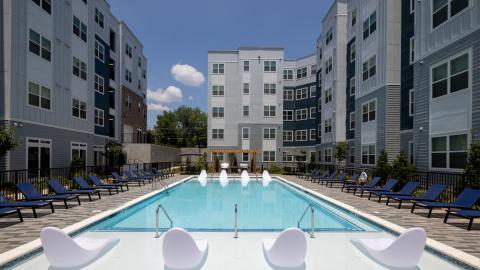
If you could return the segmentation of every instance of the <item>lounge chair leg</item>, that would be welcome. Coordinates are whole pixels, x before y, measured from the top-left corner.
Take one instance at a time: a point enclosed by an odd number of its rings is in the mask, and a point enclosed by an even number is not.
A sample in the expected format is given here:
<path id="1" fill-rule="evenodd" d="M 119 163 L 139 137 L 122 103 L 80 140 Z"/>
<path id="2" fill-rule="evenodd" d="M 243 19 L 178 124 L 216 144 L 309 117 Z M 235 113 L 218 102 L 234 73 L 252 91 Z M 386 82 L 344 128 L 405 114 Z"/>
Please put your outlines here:
<path id="1" fill-rule="evenodd" d="M 387 197 L 386 205 L 390 205 L 389 204 L 390 197 Z"/>
<path id="2" fill-rule="evenodd" d="M 108 192 L 109 190 L 109 195 L 112 195 L 111 189 L 109 187 Z"/>
<path id="3" fill-rule="evenodd" d="M 91 200 L 92 202 L 92 199 L 90 194 L 87 194 L 90 202 Z"/>
<path id="4" fill-rule="evenodd" d="M 368 200 L 370 200 L 372 195 L 372 193 L 371 191 L 368 197 Z"/>
<path id="5" fill-rule="evenodd" d="M 444 224 L 445 222 L 446 224 L 449 217 L 450 212 L 451 211 L 447 210 L 444 220 Z"/>
<path id="6" fill-rule="evenodd" d="M 34 218 L 37 218 L 38 217 L 36 211 L 35 207 L 32 207 L 32 211 L 33 211 Z"/>
<path id="7" fill-rule="evenodd" d="M 66 209 L 68 209 L 68 206 L 67 201 L 68 200 L 64 199 L 64 204 Z"/>
<path id="8" fill-rule="evenodd" d="M 379 195 L 378 202 L 379 204 L 381 201 L 382 195 Z"/>
<path id="9" fill-rule="evenodd" d="M 364 190 L 362 190 L 361 192 L 361 196 L 363 199 Z"/>
<path id="10" fill-rule="evenodd" d="M 98 196 L 100 200 L 101 199 L 101 195 L 99 190 L 98 192 Z"/>
<path id="11" fill-rule="evenodd" d="M 116 192 L 118 195 L 119 191 L 118 187 L 115 187 Z"/>
<path id="12" fill-rule="evenodd" d="M 414 202 L 411 209 L 411 213 L 414 213 L 414 208 L 415 210 L 416 203 Z"/>
<path id="13" fill-rule="evenodd" d="M 79 205 L 81 205 L 80 197 L 78 195 L 77 200 Z"/>
<path id="14" fill-rule="evenodd" d="M 20 209 L 17 209 L 17 213 L 18 217 L 20 220 L 20 222 L 23 222 L 23 217 L 21 212 Z"/>
<path id="15" fill-rule="evenodd" d="M 470 218 L 469 223 L 467 230 L 470 231 L 473 224 L 473 218 Z"/>
<path id="16" fill-rule="evenodd" d="M 54 207 L 52 202 L 50 202 L 50 206 L 52 213 L 55 213 Z"/>
<path id="17" fill-rule="evenodd" d="M 433 208 L 429 208 L 428 218 L 432 217 L 431 216 L 431 215 Z"/>
<path id="18" fill-rule="evenodd" d="M 398 205 L 398 209 L 400 209 L 402 204 L 402 200 L 400 200 Z"/>

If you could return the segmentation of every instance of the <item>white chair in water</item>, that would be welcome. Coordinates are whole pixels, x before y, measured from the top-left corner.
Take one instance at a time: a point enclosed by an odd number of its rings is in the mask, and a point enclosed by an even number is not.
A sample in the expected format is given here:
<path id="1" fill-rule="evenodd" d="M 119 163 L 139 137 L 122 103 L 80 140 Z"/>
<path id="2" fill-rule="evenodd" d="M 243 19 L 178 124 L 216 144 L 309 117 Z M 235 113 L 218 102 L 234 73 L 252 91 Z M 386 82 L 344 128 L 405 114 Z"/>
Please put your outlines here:
<path id="1" fill-rule="evenodd" d="M 307 244 L 304 232 L 297 228 L 287 228 L 275 239 L 263 239 L 263 251 L 268 263 L 276 267 L 293 268 L 302 266 L 304 264 L 307 250 Z"/>
<path id="2" fill-rule="evenodd" d="M 78 237 L 73 239 L 60 229 L 53 227 L 46 227 L 41 230 L 40 237 L 44 253 L 51 266 L 57 268 L 79 268 L 87 265 L 98 259 L 119 242 L 119 238 L 105 239 L 101 239 L 82 237 Z"/>
<path id="3" fill-rule="evenodd" d="M 172 228 L 166 232 L 164 236 L 162 249 L 165 265 L 167 267 L 171 269 L 185 269 L 200 268 L 205 261 L 208 251 L 208 242 L 205 240 L 194 240 L 190 233 L 181 228 Z"/>
<path id="4" fill-rule="evenodd" d="M 241 176 L 241 183 L 242 187 L 244 187 L 248 186 L 248 184 L 250 180 L 250 178 L 248 172 L 245 170 L 243 170 Z"/>
<path id="5" fill-rule="evenodd" d="M 271 181 L 272 180 L 267 170 L 264 170 L 262 176 L 262 185 L 265 187 L 267 187 Z"/>
<path id="6" fill-rule="evenodd" d="M 426 238 L 427 240 L 426 232 L 421 228 L 412 228 L 407 230 L 395 239 L 387 238 L 365 239 L 352 240 L 357 243 L 377 262 L 386 266 L 396 268 L 414 268 L 418 263 L 421 257 L 426 244 Z"/>
<path id="7" fill-rule="evenodd" d="M 222 170 L 219 177 L 220 185 L 223 187 L 227 186 L 229 182 L 228 176 L 226 171 L 224 170 Z"/>
<path id="8" fill-rule="evenodd" d="M 207 178 L 208 176 L 206 170 L 202 170 L 200 174 L 197 179 L 198 179 L 199 183 L 200 181 L 201 186 L 206 186 L 207 182 Z"/>

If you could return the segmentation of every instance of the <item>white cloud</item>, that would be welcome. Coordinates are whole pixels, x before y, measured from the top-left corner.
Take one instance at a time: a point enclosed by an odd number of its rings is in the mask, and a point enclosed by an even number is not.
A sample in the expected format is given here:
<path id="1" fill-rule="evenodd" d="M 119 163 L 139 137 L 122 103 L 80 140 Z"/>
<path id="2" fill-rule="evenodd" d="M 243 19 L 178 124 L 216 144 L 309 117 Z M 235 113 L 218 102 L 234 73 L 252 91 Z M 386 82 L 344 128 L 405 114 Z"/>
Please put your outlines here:
<path id="1" fill-rule="evenodd" d="M 170 103 L 174 102 L 179 101 L 183 98 L 182 90 L 174 86 L 169 86 L 164 90 L 160 88 L 156 89 L 157 90 L 147 89 L 147 100 L 148 102 L 157 104 L 160 103 Z"/>
<path id="2" fill-rule="evenodd" d="M 193 96 L 189 96 L 188 99 L 189 100 L 193 100 L 194 99 Z"/>
<path id="3" fill-rule="evenodd" d="M 160 104 L 151 103 L 147 104 L 148 111 L 154 111 L 161 112 L 170 111 L 171 109 L 167 106 Z"/>
<path id="4" fill-rule="evenodd" d="M 195 68 L 189 65 L 185 64 L 177 64 L 173 66 L 172 65 L 171 72 L 175 79 L 176 80 L 186 85 L 193 86 L 198 86 L 202 85 L 205 81 L 205 78 L 203 74 L 195 69 Z"/>

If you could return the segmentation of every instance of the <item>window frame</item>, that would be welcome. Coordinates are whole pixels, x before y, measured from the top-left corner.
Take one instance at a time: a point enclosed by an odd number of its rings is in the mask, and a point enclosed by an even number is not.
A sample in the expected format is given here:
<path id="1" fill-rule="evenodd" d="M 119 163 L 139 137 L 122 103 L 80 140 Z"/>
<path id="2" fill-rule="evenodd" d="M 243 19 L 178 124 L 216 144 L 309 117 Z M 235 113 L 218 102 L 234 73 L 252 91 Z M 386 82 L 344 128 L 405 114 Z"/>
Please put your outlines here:
<path id="1" fill-rule="evenodd" d="M 465 170 L 462 168 L 452 168 L 450 162 L 450 153 L 464 153 L 468 156 L 467 152 L 470 147 L 471 137 L 468 130 L 461 130 L 463 131 L 458 131 L 439 134 L 431 134 L 429 137 L 429 166 L 431 170 L 446 171 L 454 171 L 459 172 Z M 450 143 L 450 137 L 457 136 L 462 136 L 466 136 L 467 141 L 466 142 L 466 150 L 456 150 L 452 151 Z M 433 167 L 432 162 L 432 153 L 445 153 L 445 162 L 446 168 L 440 167 Z M 433 146 L 432 139 L 435 138 L 441 138 L 445 136 L 446 140 L 445 151 L 432 151 L 432 144 Z"/>
<path id="2" fill-rule="evenodd" d="M 102 62 L 103 64 L 105 61 L 105 46 L 102 44 L 97 40 L 95 40 L 95 46 L 94 50 L 95 54 L 95 58 Z"/>
<path id="3" fill-rule="evenodd" d="M 317 88 L 316 90 L 316 85 L 311 85 L 309 88 L 309 97 L 311 98 L 315 98 L 316 96 L 316 92 Z M 313 88 L 313 92 L 312 90 Z"/>
<path id="4" fill-rule="evenodd" d="M 249 72 L 250 70 L 250 61 L 248 60 L 244 60 L 243 63 L 243 72 Z"/>
<path id="5" fill-rule="evenodd" d="M 283 120 L 284 122 L 289 121 L 294 121 L 294 117 L 295 119 L 294 114 L 295 116 L 294 110 L 283 110 Z M 288 118 L 290 117 L 285 118 L 286 114 L 286 112 L 288 117 L 290 112 L 291 114 L 291 118 Z"/>
<path id="6" fill-rule="evenodd" d="M 293 75 L 294 71 L 293 69 L 289 68 L 288 69 L 284 69 L 283 72 L 283 80 L 287 80 L 290 81 L 294 79 Z"/>
<path id="7" fill-rule="evenodd" d="M 294 93 L 294 89 L 283 89 L 283 101 L 293 101 L 295 100 Z M 285 94 L 288 93 L 290 94 Z"/>
<path id="8" fill-rule="evenodd" d="M 293 130 L 283 130 L 283 132 L 282 136 L 283 142 L 293 142 L 294 140 Z"/>
<path id="9" fill-rule="evenodd" d="M 330 119 L 325 119 L 324 122 L 324 133 L 327 134 L 332 132 L 332 118 L 328 118 Z"/>
<path id="10" fill-rule="evenodd" d="M 268 117 L 268 118 L 272 117 L 276 117 L 276 106 L 274 105 L 264 105 L 264 113 L 264 117 Z M 265 114 L 268 111 L 268 115 Z M 265 110 L 267 109 L 268 107 L 268 110 Z M 272 113 L 272 111 L 273 112 L 273 116 Z M 272 110 L 273 107 L 273 111 Z"/>
<path id="11" fill-rule="evenodd" d="M 217 97 L 224 97 L 225 94 L 224 85 L 212 85 L 212 96 Z M 222 94 L 220 96 L 220 91 L 221 91 Z M 215 90 L 216 92 L 218 94 L 215 94 Z M 217 90 L 214 89 L 217 88 Z M 219 89 L 223 89 L 221 90 Z"/>
<path id="12" fill-rule="evenodd" d="M 303 100 L 308 98 L 308 88 L 306 87 L 301 87 L 303 88 L 299 88 L 295 89 L 295 99 L 296 101 Z M 300 92 L 300 96 L 299 94 Z"/>
<path id="13" fill-rule="evenodd" d="M 80 99 L 75 97 L 72 97 L 71 102 L 72 113 L 72 117 L 82 120 L 87 120 L 87 111 L 88 113 L 87 105 L 86 101 Z M 82 117 L 82 103 L 83 103 L 85 107 L 84 111 L 85 115 L 85 117 Z M 77 117 L 74 113 L 74 109 L 78 109 L 78 115 Z M 78 107 L 75 106 L 75 101 L 79 102 L 78 103 Z"/>
<path id="14" fill-rule="evenodd" d="M 276 95 L 276 83 L 264 83 L 264 92 L 263 90 L 264 95 Z"/>
<path id="15" fill-rule="evenodd" d="M 224 107 L 212 107 L 212 118 L 224 118 L 225 116 L 225 112 Z"/>
<path id="16" fill-rule="evenodd" d="M 248 127 L 242 127 L 242 140 L 250 140 L 250 128 Z M 246 133 L 244 132 L 247 131 Z M 244 136 L 247 135 L 246 137 Z"/>
<path id="17" fill-rule="evenodd" d="M 362 144 L 361 147 L 361 165 L 370 166 L 375 166 L 376 164 L 377 159 L 376 148 L 376 144 Z M 364 163 L 364 147 L 367 147 L 368 150 L 366 155 L 367 157 L 367 163 Z M 371 164 L 370 159 L 373 155 L 374 161 L 374 163 L 372 163 Z M 370 152 L 372 145 L 374 150 L 373 154 Z"/>
<path id="18" fill-rule="evenodd" d="M 215 75 L 224 75 L 225 73 L 225 64 L 223 63 L 213 63 L 212 66 L 212 74 Z M 217 68 L 214 67 L 217 66 Z M 217 72 L 214 71 L 216 70 Z"/>
<path id="19" fill-rule="evenodd" d="M 300 142 L 304 142 L 308 140 L 308 131 L 307 129 L 304 129 L 300 130 L 295 130 L 295 141 Z"/>
<path id="20" fill-rule="evenodd" d="M 315 129 L 309 129 L 309 140 L 312 141 L 316 141 L 317 137 L 316 134 L 317 136 L 317 130 Z"/>
<path id="21" fill-rule="evenodd" d="M 355 76 L 351 77 L 350 80 L 349 91 L 350 97 L 352 97 L 356 95 L 356 80 Z M 352 91 L 352 85 L 353 87 L 353 94 Z"/>
<path id="22" fill-rule="evenodd" d="M 442 60 L 442 61 L 436 63 L 430 66 L 430 91 L 430 102 L 437 99 L 446 98 L 453 94 L 460 93 L 464 91 L 468 91 L 472 89 L 472 49 L 467 49 Z M 460 74 L 464 73 L 468 71 L 468 87 L 457 91 L 451 92 L 451 78 Z M 466 55 L 467 53 L 467 61 L 468 59 L 467 69 L 457 73 L 452 76 L 451 73 L 451 61 Z M 447 85 L 446 94 L 440 95 L 433 98 L 433 84 L 444 80 L 446 80 Z M 447 65 L 447 71 L 446 78 L 433 82 L 433 70 L 445 64 Z"/>
<path id="23" fill-rule="evenodd" d="M 267 163 L 268 162 L 276 162 L 276 151 L 273 151 L 265 150 L 263 151 L 262 152 L 262 158 L 263 162 Z M 268 156 L 268 160 L 266 160 L 266 157 Z M 273 154 L 273 161 L 272 158 L 272 152 Z M 267 152 L 268 154 L 267 156 L 266 154 Z"/>
<path id="24" fill-rule="evenodd" d="M 332 148 L 328 147 L 323 149 L 325 150 L 323 151 L 324 155 L 324 159 L 323 159 L 325 163 L 327 163 L 331 164 L 333 161 L 333 157 Z M 328 156 L 327 154 L 328 151 Z"/>
<path id="25" fill-rule="evenodd" d="M 212 133 L 211 138 L 213 140 L 224 140 L 224 129 L 220 129 L 216 128 L 218 129 L 212 129 Z"/>
<path id="26" fill-rule="evenodd" d="M 104 127 L 105 125 L 105 111 L 97 107 L 95 107 L 94 116 L 94 122 L 95 126 Z M 101 120 L 101 125 L 98 121 L 97 123 L 97 119 L 100 120 Z M 99 113 L 98 115 L 96 114 Z M 101 115 L 100 113 L 101 111 Z"/>
<path id="27" fill-rule="evenodd" d="M 367 123 L 378 120 L 377 119 L 377 112 L 376 114 L 377 108 L 377 100 L 376 98 L 367 101 L 361 104 L 362 114 L 362 123 Z M 372 104 L 372 101 L 375 106 L 373 111 L 370 107 L 370 104 Z M 363 109 L 365 105 L 367 105 L 367 112 L 363 112 L 365 111 Z M 367 121 L 364 121 L 364 114 L 367 114 Z M 374 112 L 374 119 L 371 119 L 371 113 Z"/>
<path id="28" fill-rule="evenodd" d="M 414 112 L 415 97 L 414 96 L 414 89 L 410 89 L 409 92 L 409 115 L 410 117 L 414 116 L 415 113 Z"/>
<path id="29" fill-rule="evenodd" d="M 28 80 L 26 90 L 27 88 L 26 94 L 27 102 L 27 106 L 37 109 L 48 111 L 50 112 L 53 111 L 52 106 L 52 100 L 53 100 L 52 96 L 52 92 L 51 88 L 48 87 L 37 82 L 33 80 Z M 33 96 L 38 96 L 38 106 L 30 103 L 30 84 L 36 85 L 38 88 L 38 95 L 32 93 Z M 44 98 L 41 91 L 45 89 L 47 89 L 49 93 L 48 102 L 49 100 L 49 108 L 43 107 L 42 104 L 42 98 L 47 99 L 45 96 Z"/>
<path id="30" fill-rule="evenodd" d="M 276 72 L 276 61 L 274 60 L 265 60 L 264 63 L 264 69 L 263 67 L 264 72 Z"/>
<path id="31" fill-rule="evenodd" d="M 308 116 L 309 112 L 308 108 L 303 108 L 295 110 L 295 120 L 297 121 L 301 121 L 308 120 Z M 299 116 L 303 116 L 303 115 L 306 117 L 299 118 Z"/>
<path id="32" fill-rule="evenodd" d="M 248 105 L 243 105 L 242 110 L 242 117 L 250 117 L 250 106 Z M 248 108 L 247 109 L 247 110 L 244 109 Z"/>
<path id="33" fill-rule="evenodd" d="M 316 113 L 317 115 L 316 108 L 317 107 L 310 107 L 309 110 L 309 117 L 310 115 L 309 119 L 316 119 Z M 314 115 L 313 117 L 311 116 Z M 312 112 L 313 110 L 313 114 Z"/>
<path id="34" fill-rule="evenodd" d="M 250 93 L 250 83 L 243 83 L 242 86 L 242 94 L 245 95 L 249 95 Z"/>
<path id="35" fill-rule="evenodd" d="M 276 140 L 276 128 L 263 128 L 262 130 L 263 140 Z M 273 134 L 273 136 L 271 135 Z M 272 132 L 273 130 L 273 133 Z"/>
<path id="36" fill-rule="evenodd" d="M 349 129 L 350 131 L 354 131 L 355 129 L 356 122 L 355 119 L 355 111 L 351 112 L 350 111 L 349 118 Z M 352 126 L 352 122 L 353 124 L 353 129 Z"/>

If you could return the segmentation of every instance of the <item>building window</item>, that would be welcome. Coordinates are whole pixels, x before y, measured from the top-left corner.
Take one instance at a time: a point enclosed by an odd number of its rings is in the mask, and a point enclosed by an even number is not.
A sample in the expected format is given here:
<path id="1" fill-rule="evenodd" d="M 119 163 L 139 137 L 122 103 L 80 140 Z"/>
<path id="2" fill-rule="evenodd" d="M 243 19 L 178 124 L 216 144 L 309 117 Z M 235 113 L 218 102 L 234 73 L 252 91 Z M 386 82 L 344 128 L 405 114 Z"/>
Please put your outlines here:
<path id="1" fill-rule="evenodd" d="M 263 131 L 263 139 L 268 140 L 272 140 L 276 139 L 276 129 L 274 128 L 264 128 Z"/>
<path id="2" fill-rule="evenodd" d="M 275 151 L 263 151 L 263 161 L 266 162 L 275 162 L 276 158 L 275 157 Z"/>
<path id="3" fill-rule="evenodd" d="M 352 27 L 355 26 L 357 17 L 357 11 L 358 10 L 354 9 L 351 14 L 351 25 Z"/>
<path id="4" fill-rule="evenodd" d="M 224 153 L 215 153 L 217 154 L 217 158 L 220 162 L 224 161 L 224 156 L 225 158 Z"/>
<path id="5" fill-rule="evenodd" d="M 40 169 L 46 169 L 50 168 L 51 160 L 51 139 L 33 138 L 27 138 L 26 144 L 27 154 L 27 164 L 28 174 L 27 174 L 29 178 L 40 177 L 45 177 L 49 176 L 48 173 L 49 170 L 37 170 Z"/>
<path id="6" fill-rule="evenodd" d="M 249 107 L 248 105 L 244 105 L 243 108 L 243 116 L 245 117 L 249 117 Z"/>
<path id="7" fill-rule="evenodd" d="M 212 139 L 224 139 L 224 129 L 212 129 Z"/>
<path id="8" fill-rule="evenodd" d="M 283 121 L 293 121 L 293 110 L 284 110 L 283 113 Z"/>
<path id="9" fill-rule="evenodd" d="M 95 9 L 95 22 L 102 28 L 104 28 L 104 17 L 103 13 L 101 13 L 96 7 Z"/>
<path id="10" fill-rule="evenodd" d="M 331 57 L 325 62 L 325 74 L 327 74 L 332 71 L 333 65 L 333 61 Z"/>
<path id="11" fill-rule="evenodd" d="M 130 70 L 126 69 L 125 74 L 125 80 L 131 83 L 132 83 L 132 72 Z"/>
<path id="12" fill-rule="evenodd" d="M 283 100 L 286 101 L 292 101 L 294 100 L 293 95 L 293 90 L 289 89 L 284 89 L 283 92 Z"/>
<path id="13" fill-rule="evenodd" d="M 242 162 L 248 162 L 249 160 L 249 153 L 242 153 Z"/>
<path id="14" fill-rule="evenodd" d="M 293 69 L 284 69 L 283 72 L 283 79 L 286 80 L 293 80 Z"/>
<path id="15" fill-rule="evenodd" d="M 82 143 L 72 142 L 71 145 L 71 160 L 75 159 L 73 158 L 78 158 L 83 161 L 83 162 L 86 166 L 87 158 L 87 145 L 86 143 Z"/>
<path id="16" fill-rule="evenodd" d="M 131 97 L 132 96 L 128 95 L 126 101 L 126 105 L 130 110 L 132 106 L 132 102 Z"/>
<path id="17" fill-rule="evenodd" d="M 96 126 L 100 126 L 103 127 L 104 125 L 104 110 L 103 110 L 96 108 L 95 109 L 95 115 L 94 122 Z"/>
<path id="18" fill-rule="evenodd" d="M 212 85 L 212 95 L 215 96 L 224 96 L 224 86 L 222 85 Z"/>
<path id="19" fill-rule="evenodd" d="M 276 61 L 264 61 L 264 72 L 276 72 Z"/>
<path id="20" fill-rule="evenodd" d="M 245 127 L 243 128 L 242 129 L 242 139 L 245 140 L 249 140 L 250 129 Z"/>
<path id="21" fill-rule="evenodd" d="M 328 119 L 324 121 L 324 132 L 327 133 L 333 132 L 332 131 L 332 119 Z"/>
<path id="22" fill-rule="evenodd" d="M 321 141 L 322 132 L 322 128 L 321 124 L 318 124 L 317 132 L 318 134 L 317 133 L 317 138 Z"/>
<path id="23" fill-rule="evenodd" d="M 414 114 L 414 89 L 410 89 L 409 92 L 409 116 L 413 116 Z"/>
<path id="24" fill-rule="evenodd" d="M 438 65 L 432 69 L 432 98 L 434 98 L 449 94 L 458 91 L 469 88 L 469 54 L 467 53 L 460 56 L 450 60 L 442 64 Z"/>
<path id="25" fill-rule="evenodd" d="M 325 44 L 328 45 L 333 39 L 333 30 L 331 26 L 327 31 L 326 33 L 325 40 Z"/>
<path id="26" fill-rule="evenodd" d="M 131 58 L 132 58 L 132 47 L 128 44 L 126 42 L 126 46 L 125 49 L 126 47 L 126 52 L 125 52 L 128 57 Z"/>
<path id="27" fill-rule="evenodd" d="M 436 137 L 432 137 L 431 142 L 431 168 L 438 168 L 463 169 L 467 161 L 468 138 L 467 134 L 461 134 L 457 135 L 453 135 Z"/>
<path id="28" fill-rule="evenodd" d="M 310 110 L 310 119 L 316 119 L 316 107 L 311 107 Z"/>
<path id="29" fill-rule="evenodd" d="M 363 81 L 365 81 L 375 76 L 376 74 L 376 55 L 375 55 L 370 58 L 370 59 L 363 63 Z"/>
<path id="30" fill-rule="evenodd" d="M 330 148 L 325 148 L 324 151 L 324 162 L 327 163 L 332 163 L 332 149 Z"/>
<path id="31" fill-rule="evenodd" d="M 316 137 L 317 133 L 316 129 L 310 129 L 310 135 L 309 133 L 310 137 L 310 141 L 316 141 Z"/>
<path id="32" fill-rule="evenodd" d="M 105 48 L 101 43 L 96 40 L 95 41 L 95 57 L 101 61 L 104 62 Z"/>
<path id="33" fill-rule="evenodd" d="M 355 41 L 353 41 L 350 46 L 350 62 L 355 62 L 356 58 L 356 45 Z"/>
<path id="34" fill-rule="evenodd" d="M 362 122 L 367 122 L 374 121 L 376 118 L 376 100 L 372 100 L 363 104 L 362 105 Z"/>
<path id="35" fill-rule="evenodd" d="M 30 105 L 44 109 L 50 110 L 51 108 L 51 90 L 48 88 L 40 85 L 36 83 L 30 81 L 28 85 L 28 101 L 29 105 Z"/>
<path id="36" fill-rule="evenodd" d="M 296 130 L 295 133 L 295 140 L 298 141 L 307 141 L 307 130 Z"/>
<path id="37" fill-rule="evenodd" d="M 82 22 L 81 22 L 79 18 L 75 16 L 73 16 L 73 33 L 77 36 L 82 40 L 86 42 L 87 42 L 87 26 Z"/>
<path id="38" fill-rule="evenodd" d="M 29 51 L 34 54 L 35 54 L 48 61 L 51 61 L 51 43 L 49 39 L 48 39 L 31 29 L 29 29 Z"/>
<path id="39" fill-rule="evenodd" d="M 45 11 L 49 14 L 51 14 L 51 0 L 34 0 L 32 1 L 38 5 L 38 6 L 43 7 L 41 8 Z"/>
<path id="40" fill-rule="evenodd" d="M 275 117 L 276 115 L 276 106 L 264 106 L 264 117 Z"/>
<path id="41" fill-rule="evenodd" d="M 86 119 L 87 117 L 87 115 L 86 102 L 73 98 L 72 101 L 72 116 L 78 118 L 82 119 Z"/>
<path id="42" fill-rule="evenodd" d="M 296 110 L 296 119 L 297 121 L 306 120 L 308 119 L 308 109 L 306 108 L 302 109 L 300 109 Z"/>
<path id="43" fill-rule="evenodd" d="M 413 37 L 410 38 L 409 54 L 409 58 L 410 64 L 413 64 L 415 59 L 415 38 Z"/>
<path id="44" fill-rule="evenodd" d="M 349 150 L 349 162 L 350 164 L 354 164 L 355 162 L 355 149 L 354 147 L 350 147 Z"/>
<path id="45" fill-rule="evenodd" d="M 249 72 L 249 63 L 251 62 L 247 61 L 243 61 L 243 71 L 248 72 Z"/>
<path id="46" fill-rule="evenodd" d="M 275 95 L 276 93 L 276 84 L 272 84 L 269 83 L 265 84 L 264 85 L 264 94 L 267 95 Z"/>
<path id="47" fill-rule="evenodd" d="M 296 71 L 296 78 L 299 79 L 306 78 L 308 73 L 307 71 L 307 67 L 301 67 L 303 68 L 298 68 Z"/>
<path id="48" fill-rule="evenodd" d="M 355 77 L 352 77 L 350 80 L 350 96 L 355 96 L 355 90 L 356 92 L 355 83 Z"/>
<path id="49" fill-rule="evenodd" d="M 316 65 L 311 65 L 310 71 L 310 75 L 313 76 L 317 75 L 316 74 Z"/>
<path id="50" fill-rule="evenodd" d="M 316 97 L 316 86 L 314 85 L 312 86 L 310 86 L 310 98 L 312 98 Z"/>
<path id="51" fill-rule="evenodd" d="M 86 63 L 83 62 L 78 59 L 79 58 L 73 57 L 73 75 L 74 75 L 84 80 L 86 80 L 87 74 L 87 67 Z"/>
<path id="52" fill-rule="evenodd" d="M 355 112 L 351 112 L 349 116 L 350 117 L 349 119 L 350 123 L 349 124 L 350 130 L 355 130 Z"/>
<path id="53" fill-rule="evenodd" d="M 287 155 L 287 152 L 283 152 L 282 155 L 283 153 L 283 162 L 293 162 L 293 155 Z"/>
<path id="54" fill-rule="evenodd" d="M 374 11 L 363 23 L 363 38 L 364 40 L 374 33 L 376 29 L 376 11 Z"/>
<path id="55" fill-rule="evenodd" d="M 372 145 L 362 145 L 362 153 L 361 158 L 362 156 L 362 162 L 361 160 L 362 165 L 375 165 L 376 153 L 376 147 L 373 143 Z"/>
<path id="56" fill-rule="evenodd" d="M 213 107 L 212 110 L 212 116 L 215 118 L 223 118 L 224 116 L 224 107 Z"/>
<path id="57" fill-rule="evenodd" d="M 325 104 L 327 104 L 332 101 L 333 97 L 333 95 L 332 88 L 329 88 L 325 90 Z"/>
<path id="58" fill-rule="evenodd" d="M 94 166 L 104 166 L 105 164 L 105 147 L 100 145 L 95 145 L 93 146 L 94 156 Z"/>
<path id="59" fill-rule="evenodd" d="M 469 5 L 470 0 L 433 0 L 432 11 L 432 27 L 433 29 L 437 27 L 445 22 L 450 18 L 461 12 L 462 10 L 466 9 Z"/>
<path id="60" fill-rule="evenodd" d="M 243 94 L 245 95 L 249 95 L 249 91 L 250 87 L 249 88 L 249 83 L 243 83 Z"/>
<path id="61" fill-rule="evenodd" d="M 413 141 L 409 141 L 408 151 L 409 159 L 410 164 L 414 164 L 414 143 Z"/>
<path id="62" fill-rule="evenodd" d="M 296 89 L 296 99 L 297 101 L 300 100 L 308 98 L 308 88 L 299 88 L 301 89 Z"/>
<path id="63" fill-rule="evenodd" d="M 289 130 L 284 130 L 283 133 L 283 141 L 286 142 L 292 142 L 293 140 L 293 131 Z"/>
<path id="64" fill-rule="evenodd" d="M 213 64 L 213 74 L 224 74 L 224 64 Z"/>
<path id="65" fill-rule="evenodd" d="M 410 0 L 410 14 L 414 13 L 415 9 L 415 4 L 416 0 Z"/>

